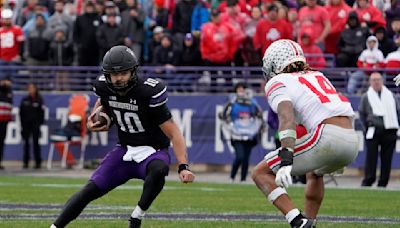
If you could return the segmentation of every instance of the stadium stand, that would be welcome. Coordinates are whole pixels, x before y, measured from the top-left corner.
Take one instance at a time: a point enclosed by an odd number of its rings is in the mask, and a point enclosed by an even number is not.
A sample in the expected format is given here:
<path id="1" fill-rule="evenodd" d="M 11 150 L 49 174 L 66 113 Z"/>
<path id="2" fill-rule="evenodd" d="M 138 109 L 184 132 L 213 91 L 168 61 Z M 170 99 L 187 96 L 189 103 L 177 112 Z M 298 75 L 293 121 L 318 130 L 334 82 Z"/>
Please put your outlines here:
<path id="1" fill-rule="evenodd" d="M 159 78 L 165 81 L 168 86 L 169 92 L 178 93 L 208 93 L 212 91 L 220 93 L 224 93 L 231 92 L 232 84 L 239 81 L 243 81 L 250 85 L 258 95 L 263 93 L 264 81 L 260 67 L 197 67 L 181 66 L 175 67 L 173 72 L 167 75 L 158 73 L 159 71 L 164 69 L 164 67 L 148 66 L 144 66 L 140 68 L 141 74 L 145 77 Z M 91 91 L 93 82 L 100 73 L 100 67 L 80 67 L 76 66 L 70 67 L 38 66 L 13 66 L 16 73 L 12 75 L 14 91 L 24 91 L 24 89 L 30 81 L 36 82 L 41 91 L 55 91 L 55 76 L 59 70 L 61 72 L 69 71 L 68 84 L 69 91 Z M 346 93 L 347 82 L 351 73 L 361 69 L 355 68 L 331 68 L 318 69 L 327 75 L 339 92 Z M 386 75 L 386 84 L 388 88 L 395 93 L 399 94 L 400 90 L 391 82 L 395 75 L 391 74 L 397 70 L 393 69 L 377 68 L 375 71 L 391 73 Z M 359 94 L 367 89 L 367 76 L 365 82 L 359 90 Z M 0 66 L 0 71 L 4 69 L 4 66 Z"/>

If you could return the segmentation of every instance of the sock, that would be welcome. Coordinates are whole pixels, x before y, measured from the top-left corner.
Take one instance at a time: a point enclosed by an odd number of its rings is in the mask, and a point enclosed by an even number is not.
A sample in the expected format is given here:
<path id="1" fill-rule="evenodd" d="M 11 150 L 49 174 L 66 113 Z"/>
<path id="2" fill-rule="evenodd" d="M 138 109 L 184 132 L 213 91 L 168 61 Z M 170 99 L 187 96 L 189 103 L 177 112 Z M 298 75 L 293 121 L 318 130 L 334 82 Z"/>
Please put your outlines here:
<path id="1" fill-rule="evenodd" d="M 132 218 L 136 218 L 141 219 L 144 217 L 145 213 L 145 211 L 144 211 L 140 208 L 141 207 L 137 205 L 133 211 L 131 215 Z"/>
<path id="2" fill-rule="evenodd" d="M 291 210 L 285 215 L 286 220 L 287 218 L 288 223 L 291 223 L 297 216 L 301 214 L 299 210 L 296 208 Z"/>

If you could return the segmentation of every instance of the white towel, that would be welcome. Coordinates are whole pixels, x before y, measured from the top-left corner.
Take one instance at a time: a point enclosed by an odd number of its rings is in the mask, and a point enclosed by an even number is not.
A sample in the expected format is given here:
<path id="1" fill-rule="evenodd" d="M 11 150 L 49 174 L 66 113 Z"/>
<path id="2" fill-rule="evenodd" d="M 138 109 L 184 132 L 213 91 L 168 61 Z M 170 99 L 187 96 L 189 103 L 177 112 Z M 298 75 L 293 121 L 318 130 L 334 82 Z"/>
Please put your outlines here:
<path id="1" fill-rule="evenodd" d="M 371 87 L 370 86 L 367 92 L 368 100 L 372 108 L 373 114 L 377 116 L 382 116 L 383 118 L 385 129 L 398 129 L 399 127 L 398 119 L 397 115 L 396 104 L 394 97 L 392 93 L 387 87 L 383 86 L 381 92 L 381 96 L 379 97 L 378 93 Z"/>
<path id="2" fill-rule="evenodd" d="M 123 160 L 126 161 L 134 161 L 138 163 L 139 163 L 144 160 L 151 155 L 157 151 L 152 147 L 148 146 L 138 146 L 134 147 L 130 146 L 127 146 L 127 151 L 123 157 Z"/>

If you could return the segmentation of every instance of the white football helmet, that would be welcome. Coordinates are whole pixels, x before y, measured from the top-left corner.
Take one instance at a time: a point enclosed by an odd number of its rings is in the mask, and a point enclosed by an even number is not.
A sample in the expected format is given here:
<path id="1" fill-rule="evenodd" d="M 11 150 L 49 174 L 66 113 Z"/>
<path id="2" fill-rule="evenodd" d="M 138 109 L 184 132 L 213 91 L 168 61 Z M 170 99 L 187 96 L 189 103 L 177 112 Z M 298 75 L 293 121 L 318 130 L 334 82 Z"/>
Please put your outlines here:
<path id="1" fill-rule="evenodd" d="M 272 43 L 267 49 L 264 54 L 262 71 L 266 80 L 279 74 L 290 64 L 296 62 L 302 62 L 307 63 L 302 49 L 299 44 L 291 40 L 285 39 L 281 39 Z"/>

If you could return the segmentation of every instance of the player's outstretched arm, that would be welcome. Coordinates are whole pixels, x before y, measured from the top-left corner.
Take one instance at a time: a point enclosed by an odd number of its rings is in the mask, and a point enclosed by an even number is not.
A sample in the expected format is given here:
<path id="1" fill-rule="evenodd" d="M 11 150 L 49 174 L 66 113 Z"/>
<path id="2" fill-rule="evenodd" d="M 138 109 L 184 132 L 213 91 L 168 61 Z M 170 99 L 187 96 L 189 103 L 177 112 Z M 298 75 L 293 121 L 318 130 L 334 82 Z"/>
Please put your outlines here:
<path id="1" fill-rule="evenodd" d="M 180 180 L 184 183 L 189 183 L 194 181 L 195 175 L 189 170 L 186 146 L 185 143 L 184 138 L 178 127 L 174 122 L 172 119 L 170 119 L 160 125 L 161 130 L 164 132 L 171 141 L 173 145 L 173 150 L 179 165 L 179 171 L 178 169 Z"/>
<path id="2" fill-rule="evenodd" d="M 400 84 L 400 74 L 399 74 L 392 80 L 394 81 L 396 86 L 399 86 Z"/>
<path id="3" fill-rule="evenodd" d="M 291 173 L 293 162 L 293 154 L 295 143 L 296 137 L 295 124 L 296 126 L 294 111 L 293 107 L 292 102 L 288 101 L 283 101 L 279 103 L 277 110 L 278 111 L 279 125 L 279 138 L 281 142 L 281 147 L 279 151 L 279 157 L 281 158 L 281 162 L 280 167 L 276 174 L 275 182 L 279 186 L 287 188 L 292 184 L 292 180 Z"/>

